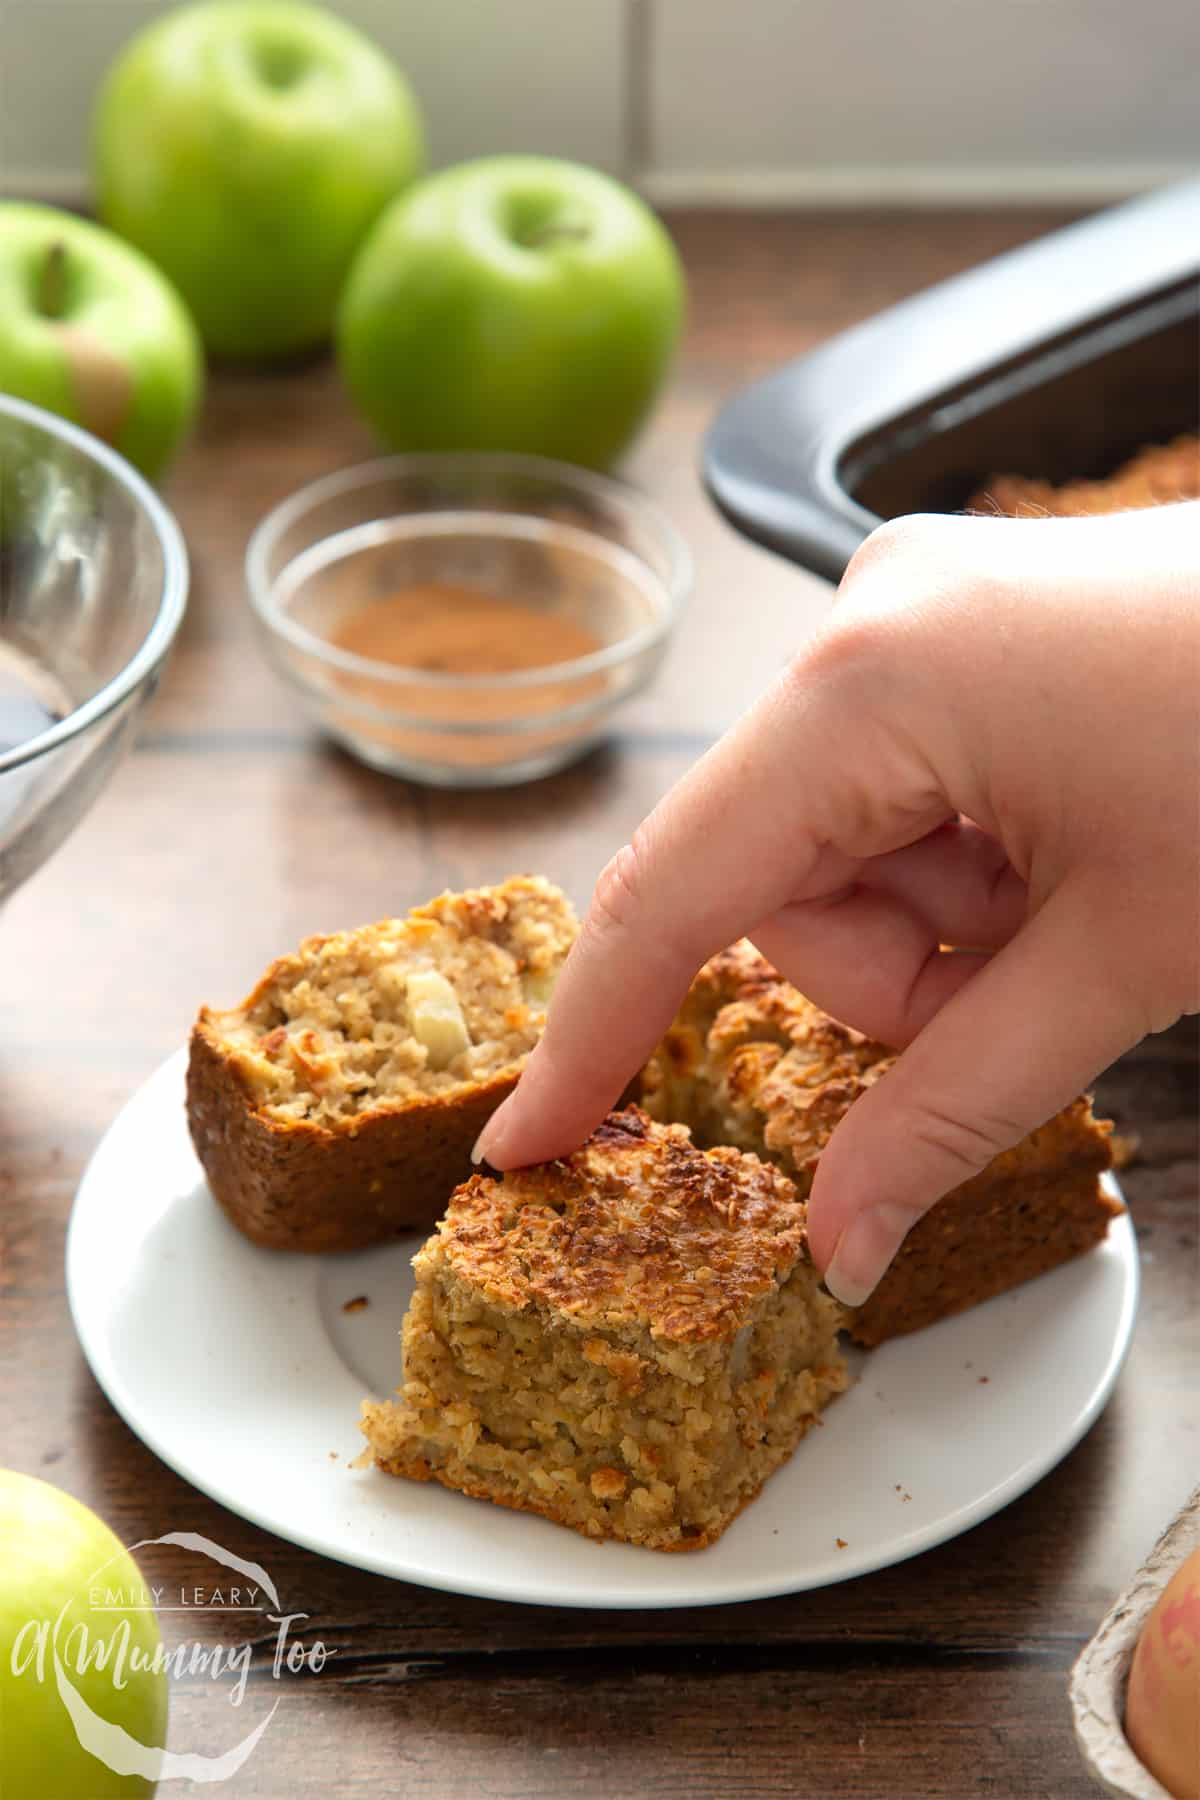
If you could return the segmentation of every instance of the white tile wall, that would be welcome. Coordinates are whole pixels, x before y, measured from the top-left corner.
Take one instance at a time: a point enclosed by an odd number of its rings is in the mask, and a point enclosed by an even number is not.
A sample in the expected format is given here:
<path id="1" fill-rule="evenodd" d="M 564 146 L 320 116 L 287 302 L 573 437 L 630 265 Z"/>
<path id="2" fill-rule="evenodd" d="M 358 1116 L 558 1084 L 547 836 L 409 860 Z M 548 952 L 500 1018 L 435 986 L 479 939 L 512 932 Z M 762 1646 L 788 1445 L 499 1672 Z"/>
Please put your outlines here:
<path id="1" fill-rule="evenodd" d="M 492 150 L 525 148 L 573 157 L 636 176 L 656 198 L 755 200 L 901 198 L 1121 192 L 1200 167 L 1200 0 L 328 0 L 397 55 L 422 95 L 436 164 Z M 102 69 L 123 39 L 170 0 L 0 0 L 0 190 L 83 197 L 88 103 Z"/>
<path id="2" fill-rule="evenodd" d="M 654 0 L 650 65 L 651 173 L 662 192 L 852 192 L 858 187 L 1020 190 L 1043 183 L 1085 189 L 1200 167 L 1200 8 L 1196 0 L 742 0 Z"/>
<path id="3" fill-rule="evenodd" d="M 0 0 L 0 186 L 21 193 L 28 190 L 46 197 L 79 197 L 82 188 L 91 97 L 100 73 L 125 39 L 157 12 L 155 0 Z"/>
<path id="4" fill-rule="evenodd" d="M 523 149 L 571 157 L 617 171 L 625 162 L 625 0 L 334 0 L 332 9 L 353 20 L 394 55 L 411 78 L 425 110 L 433 160 L 441 164 L 492 151 Z M 166 0 L 0 0 L 0 190 L 75 197 L 83 190 L 90 97 L 108 61 L 137 26 L 169 9 Z"/>
<path id="5" fill-rule="evenodd" d="M 351 18 L 394 54 L 413 82 L 425 108 L 433 160 L 441 164 L 494 151 L 523 150 L 566 156 L 617 171 L 623 167 L 625 135 L 624 100 L 625 5 L 622 0 L 346 0 L 335 8 Z"/>

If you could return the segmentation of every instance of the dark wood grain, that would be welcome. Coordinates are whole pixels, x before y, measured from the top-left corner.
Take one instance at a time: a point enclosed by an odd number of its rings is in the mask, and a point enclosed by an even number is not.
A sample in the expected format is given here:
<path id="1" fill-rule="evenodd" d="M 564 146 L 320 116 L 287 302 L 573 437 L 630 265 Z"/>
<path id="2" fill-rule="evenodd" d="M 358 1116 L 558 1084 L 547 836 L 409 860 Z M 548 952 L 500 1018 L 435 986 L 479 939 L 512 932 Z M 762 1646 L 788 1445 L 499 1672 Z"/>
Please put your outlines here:
<path id="1" fill-rule="evenodd" d="M 1081 1797 L 1090 1791 L 1072 1745 L 1065 1693 L 1072 1658 L 1189 1486 L 1200 1463 L 1196 1259 L 1198 1051 L 1195 1027 L 1185 1025 L 1131 1054 L 1102 1080 L 1100 1101 L 1143 1146 L 1124 1179 L 1140 1235 L 1144 1291 L 1136 1342 L 1112 1404 L 1076 1452 L 1021 1500 L 952 1544 L 881 1574 L 825 1590 L 745 1606 L 639 1614 L 523 1609 L 394 1584 L 309 1556 L 221 1510 L 157 1462 L 102 1398 L 74 1343 L 62 1285 L 63 1236 L 77 1174 L 109 1119 L 140 1080 L 180 1042 L 200 1000 L 232 1001 L 271 955 L 309 932 L 401 910 L 440 888 L 541 868 L 584 901 L 599 868 L 673 779 L 751 699 L 829 606 L 829 589 L 735 538 L 702 499 L 695 472 L 699 436 L 720 399 L 752 375 L 913 290 L 1060 222 L 1046 213 L 681 216 L 673 222 L 689 270 L 693 303 L 687 347 L 662 410 L 626 468 L 674 514 L 696 552 L 698 579 L 688 618 L 655 690 L 631 706 L 614 746 L 535 788 L 491 795 L 426 793 L 369 772 L 316 740 L 258 657 L 242 596 L 241 553 L 256 518 L 300 482 L 372 452 L 325 360 L 280 374 L 216 373 L 202 430 L 170 484 L 194 560 L 193 600 L 175 658 L 137 749 L 75 837 L 0 919 L 0 1459 L 56 1481 L 100 1510 L 125 1542 L 188 1528 L 270 1568 L 286 1605 L 338 1652 L 322 1673 L 271 1682 L 265 1638 L 239 1620 L 258 1650 L 237 1732 L 197 1677 L 175 1688 L 173 1743 L 219 1749 L 282 1694 L 282 1710 L 249 1765 L 222 1791 L 249 1800 L 323 1795 L 533 1798 L 665 1796 Z"/>

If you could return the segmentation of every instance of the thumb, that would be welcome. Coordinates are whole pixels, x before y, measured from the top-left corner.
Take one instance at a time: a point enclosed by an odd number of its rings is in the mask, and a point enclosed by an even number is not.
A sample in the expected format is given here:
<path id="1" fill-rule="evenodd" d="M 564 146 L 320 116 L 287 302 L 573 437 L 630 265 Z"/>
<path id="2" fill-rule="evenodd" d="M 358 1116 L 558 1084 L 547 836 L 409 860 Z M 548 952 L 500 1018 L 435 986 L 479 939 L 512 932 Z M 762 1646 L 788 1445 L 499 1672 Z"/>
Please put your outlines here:
<path id="1" fill-rule="evenodd" d="M 1117 978 L 1111 946 L 1102 946 L 1098 919 L 1102 896 L 1071 895 L 1065 886 L 934 1015 L 885 1076 L 855 1102 L 821 1154 L 808 1205 L 809 1242 L 830 1290 L 847 1305 L 861 1305 L 879 1281 L 912 1226 L 948 1191 L 968 1179 L 1075 1098 L 1101 1070 L 1143 1036 L 1148 1024 L 1135 994 Z"/>

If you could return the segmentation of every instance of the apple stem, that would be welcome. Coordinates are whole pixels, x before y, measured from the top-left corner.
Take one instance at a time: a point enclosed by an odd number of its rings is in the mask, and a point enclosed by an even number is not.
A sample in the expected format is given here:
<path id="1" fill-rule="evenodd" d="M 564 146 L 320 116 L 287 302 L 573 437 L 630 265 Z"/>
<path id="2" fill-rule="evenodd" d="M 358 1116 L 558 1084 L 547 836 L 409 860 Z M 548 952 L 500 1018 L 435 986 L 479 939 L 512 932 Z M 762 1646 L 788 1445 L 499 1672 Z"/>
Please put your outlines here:
<path id="1" fill-rule="evenodd" d="M 42 316 L 52 319 L 61 319 L 66 309 L 66 245 L 60 240 L 55 240 L 48 249 L 38 282 L 37 299 L 38 309 Z"/>

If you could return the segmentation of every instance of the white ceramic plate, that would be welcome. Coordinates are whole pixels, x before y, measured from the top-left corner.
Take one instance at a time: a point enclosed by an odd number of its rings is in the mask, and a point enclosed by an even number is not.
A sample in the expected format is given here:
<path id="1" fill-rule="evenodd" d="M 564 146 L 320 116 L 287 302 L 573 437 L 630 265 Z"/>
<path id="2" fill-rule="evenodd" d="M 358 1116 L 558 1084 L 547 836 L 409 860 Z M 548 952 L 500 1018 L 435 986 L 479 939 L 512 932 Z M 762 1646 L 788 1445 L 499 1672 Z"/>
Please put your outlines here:
<path id="1" fill-rule="evenodd" d="M 1064 1456 L 1097 1418 L 1112 1390 L 1131 1337 L 1137 1298 L 1137 1254 L 1129 1219 L 1117 1219 L 1104 1246 L 1024 1288 L 855 1360 L 859 1379 L 716 1546 L 699 1553 L 667 1556 L 614 1544 L 598 1545 L 545 1521 L 348 1465 L 362 1447 L 356 1423 L 363 1393 L 387 1394 L 400 1379 L 399 1328 L 409 1295 L 415 1238 L 369 1252 L 315 1258 L 258 1250 L 239 1235 L 213 1204 L 188 1140 L 183 1109 L 183 1054 L 168 1061 L 132 1098 L 106 1134 L 80 1184 L 67 1242 L 67 1289 L 79 1339 L 98 1381 L 130 1426 L 156 1454 L 202 1491 L 270 1532 L 350 1565 L 434 1587 L 521 1602 L 587 1607 L 646 1608 L 723 1603 L 817 1587 L 901 1561 L 973 1526 L 1025 1491 Z M 344 1303 L 363 1294 L 369 1305 L 347 1314 Z"/>

